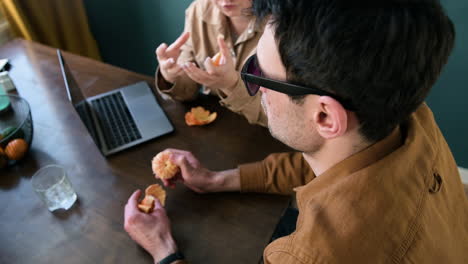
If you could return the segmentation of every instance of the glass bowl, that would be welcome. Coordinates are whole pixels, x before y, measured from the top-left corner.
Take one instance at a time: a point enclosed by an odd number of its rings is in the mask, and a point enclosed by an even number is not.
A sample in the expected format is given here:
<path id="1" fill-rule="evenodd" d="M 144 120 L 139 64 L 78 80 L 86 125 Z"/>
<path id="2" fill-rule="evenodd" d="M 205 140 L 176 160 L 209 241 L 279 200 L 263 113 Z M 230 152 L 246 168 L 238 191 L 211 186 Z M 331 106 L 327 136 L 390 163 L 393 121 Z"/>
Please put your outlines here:
<path id="1" fill-rule="evenodd" d="M 31 112 L 29 104 L 26 100 L 19 96 L 15 95 L 0 95 L 0 169 L 13 165 L 24 158 L 29 150 L 32 141 L 33 133 L 33 125 Z"/>

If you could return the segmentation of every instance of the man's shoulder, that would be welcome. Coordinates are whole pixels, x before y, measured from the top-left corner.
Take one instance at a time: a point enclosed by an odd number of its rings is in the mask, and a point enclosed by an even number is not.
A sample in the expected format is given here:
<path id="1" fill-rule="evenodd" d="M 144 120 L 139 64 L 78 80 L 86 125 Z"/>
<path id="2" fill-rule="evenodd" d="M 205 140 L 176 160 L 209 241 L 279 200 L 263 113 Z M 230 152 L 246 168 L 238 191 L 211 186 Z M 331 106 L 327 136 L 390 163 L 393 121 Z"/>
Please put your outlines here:
<path id="1" fill-rule="evenodd" d="M 424 134 L 432 138 L 436 138 L 442 136 L 439 128 L 435 120 L 434 115 L 432 111 L 426 103 L 422 103 L 410 117 L 408 122 L 413 123 L 418 126 L 414 126 L 413 128 L 418 130 L 423 130 Z"/>
<path id="2" fill-rule="evenodd" d="M 367 177 L 363 174 L 358 177 L 349 179 L 329 188 L 324 188 L 321 192 L 311 196 L 301 204 L 296 231 L 283 240 L 273 242 L 264 253 L 280 255 L 292 255 L 305 263 L 312 263 L 304 260 L 318 260 L 313 263 L 348 263 L 351 258 L 355 263 L 386 262 L 390 260 L 402 260 L 415 257 L 425 263 L 431 258 L 440 259 L 444 257 L 460 260 L 462 250 L 467 241 L 467 202 L 457 194 L 452 183 L 446 182 L 445 190 L 431 189 L 433 182 L 422 180 L 417 175 L 406 173 L 407 181 L 397 177 L 393 180 L 391 175 L 386 175 L 387 180 L 380 177 Z M 437 246 L 437 240 L 444 240 L 445 238 L 456 241 L 457 245 L 450 246 L 446 244 Z M 459 212 L 460 216 L 453 215 L 452 211 Z"/>
<path id="3" fill-rule="evenodd" d="M 467 202 L 461 187 L 456 164 L 429 108 L 424 103 L 411 116 L 405 126 L 401 128 L 403 136 L 401 146 L 377 161 L 344 177 L 327 179 L 327 184 L 323 184 L 325 179 L 314 180 L 302 188 L 297 195 L 300 213 L 296 232 L 292 235 L 301 247 L 320 248 L 321 256 L 341 260 L 348 258 L 363 262 L 405 258 L 409 251 L 423 261 L 425 256 L 437 257 L 433 239 L 442 239 L 449 236 L 462 244 L 468 241 L 464 236 L 467 232 L 466 224 L 468 224 L 467 213 Z M 461 246 L 449 248 L 444 245 L 438 245 L 447 252 L 438 256 L 457 253 Z M 452 212 L 460 212 L 462 216 L 456 217 Z M 434 250 L 429 253 L 424 253 L 424 248 Z"/>

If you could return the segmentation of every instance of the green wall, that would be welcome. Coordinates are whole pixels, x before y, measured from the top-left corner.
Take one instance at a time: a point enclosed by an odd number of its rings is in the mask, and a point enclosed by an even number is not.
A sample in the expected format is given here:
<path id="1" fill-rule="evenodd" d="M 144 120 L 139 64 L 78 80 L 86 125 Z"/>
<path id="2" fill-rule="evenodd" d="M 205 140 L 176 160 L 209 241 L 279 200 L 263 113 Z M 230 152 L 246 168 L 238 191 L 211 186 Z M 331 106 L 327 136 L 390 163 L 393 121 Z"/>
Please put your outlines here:
<path id="1" fill-rule="evenodd" d="M 134 71 L 149 75 L 153 75 L 157 62 L 155 58 L 154 50 L 160 43 L 165 42 L 169 43 L 176 39 L 183 29 L 184 13 L 185 8 L 190 4 L 191 0 L 162 1 L 158 0 L 135 0 L 131 1 L 117 0 L 85 0 L 91 29 L 98 43 L 104 61 Z M 433 89 L 427 101 L 434 112 L 436 119 L 450 146 L 459 165 L 468 168 L 468 109 L 466 101 L 468 100 L 468 15 L 468 1 L 464 0 L 441 1 L 455 24 L 457 33 L 456 47 L 441 77 Z"/>
<path id="2" fill-rule="evenodd" d="M 84 0 L 91 30 L 95 37 L 100 49 L 103 60 L 108 63 L 141 73 L 149 75 L 153 75 L 157 64 L 154 51 L 159 44 L 163 42 L 173 42 L 183 30 L 184 22 L 184 10 L 193 1 L 189 0 L 163 1 L 159 0 L 134 0 L 130 1 L 124 0 Z"/>
<path id="3" fill-rule="evenodd" d="M 446 0 L 442 2 L 449 16 L 455 24 L 456 32 L 456 42 L 454 50 L 440 78 L 432 90 L 427 100 L 428 104 L 433 111 L 438 124 L 442 131 L 452 151 L 459 166 L 468 168 L 468 15 L 468 1 L 464 0 Z"/>

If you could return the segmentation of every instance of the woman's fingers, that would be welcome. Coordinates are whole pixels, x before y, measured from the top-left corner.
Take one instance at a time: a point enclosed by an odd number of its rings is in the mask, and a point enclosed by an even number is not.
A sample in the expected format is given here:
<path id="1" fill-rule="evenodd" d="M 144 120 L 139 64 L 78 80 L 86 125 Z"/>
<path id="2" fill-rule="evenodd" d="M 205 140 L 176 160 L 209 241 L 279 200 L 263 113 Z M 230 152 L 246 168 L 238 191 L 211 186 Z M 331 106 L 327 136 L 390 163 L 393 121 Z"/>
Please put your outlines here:
<path id="1" fill-rule="evenodd" d="M 189 32 L 185 32 L 181 34 L 178 39 L 167 48 L 166 52 L 169 53 L 178 52 L 182 46 L 186 43 L 190 36 L 190 34 Z"/>

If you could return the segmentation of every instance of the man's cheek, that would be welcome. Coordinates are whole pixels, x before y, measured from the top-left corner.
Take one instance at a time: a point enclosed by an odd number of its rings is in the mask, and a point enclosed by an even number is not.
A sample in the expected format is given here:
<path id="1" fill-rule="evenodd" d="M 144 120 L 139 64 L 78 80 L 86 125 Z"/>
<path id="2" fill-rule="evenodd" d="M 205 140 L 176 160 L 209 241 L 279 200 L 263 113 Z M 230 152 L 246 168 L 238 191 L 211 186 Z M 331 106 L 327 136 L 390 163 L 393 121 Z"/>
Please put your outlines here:
<path id="1" fill-rule="evenodd" d="M 266 115 L 267 113 L 268 115 L 267 102 L 266 95 L 264 94 L 262 94 L 261 99 L 261 104 L 263 109 Z"/>

